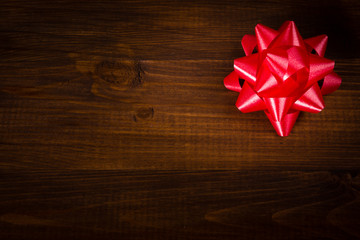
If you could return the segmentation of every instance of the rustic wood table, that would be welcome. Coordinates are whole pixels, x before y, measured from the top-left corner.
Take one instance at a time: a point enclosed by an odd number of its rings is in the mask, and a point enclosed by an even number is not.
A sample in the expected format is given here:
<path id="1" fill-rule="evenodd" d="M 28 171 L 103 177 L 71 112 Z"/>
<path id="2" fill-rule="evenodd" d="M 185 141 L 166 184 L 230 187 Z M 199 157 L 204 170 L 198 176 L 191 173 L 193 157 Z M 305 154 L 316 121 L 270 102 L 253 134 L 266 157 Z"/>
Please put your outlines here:
<path id="1" fill-rule="evenodd" d="M 0 3 L 0 166 L 0 239 L 340 239 L 355 239 L 360 238 L 360 89 L 359 79 L 360 71 L 360 2 L 356 0 L 328 1 L 249 1 L 99 1 L 4 1 Z M 294 20 L 304 39 L 324 33 L 330 37 L 325 57 L 336 60 L 335 71 L 344 79 L 340 89 L 325 98 L 326 107 L 320 114 L 301 113 L 290 135 L 283 138 L 278 136 L 263 112 L 243 114 L 234 106 L 238 94 L 224 89 L 223 78 L 233 70 L 233 59 L 244 56 L 240 41 L 244 34 L 253 34 L 257 22 L 276 29 L 286 20 Z"/>

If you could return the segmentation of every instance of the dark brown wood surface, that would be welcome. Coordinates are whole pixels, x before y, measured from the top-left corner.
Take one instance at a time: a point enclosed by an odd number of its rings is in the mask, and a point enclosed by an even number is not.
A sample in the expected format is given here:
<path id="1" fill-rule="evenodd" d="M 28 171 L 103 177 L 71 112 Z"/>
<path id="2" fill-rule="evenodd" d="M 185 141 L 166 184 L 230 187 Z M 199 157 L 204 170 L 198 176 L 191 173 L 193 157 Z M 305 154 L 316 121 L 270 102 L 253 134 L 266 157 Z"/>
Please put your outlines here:
<path id="1" fill-rule="evenodd" d="M 159 1 L 14 1 L 0 1 L 0 239 L 360 239 L 360 233 L 360 96 L 360 2 L 355 0 L 327 1 Z M 320 114 L 301 113 L 290 135 L 284 138 L 278 136 L 263 112 L 243 114 L 234 106 L 238 94 L 224 89 L 223 78 L 232 71 L 233 59 L 244 56 L 240 41 L 244 34 L 253 34 L 257 22 L 277 29 L 286 20 L 294 20 L 304 39 L 324 33 L 330 37 L 325 57 L 336 60 L 335 71 L 344 79 L 340 89 L 325 98 L 326 108 Z"/>

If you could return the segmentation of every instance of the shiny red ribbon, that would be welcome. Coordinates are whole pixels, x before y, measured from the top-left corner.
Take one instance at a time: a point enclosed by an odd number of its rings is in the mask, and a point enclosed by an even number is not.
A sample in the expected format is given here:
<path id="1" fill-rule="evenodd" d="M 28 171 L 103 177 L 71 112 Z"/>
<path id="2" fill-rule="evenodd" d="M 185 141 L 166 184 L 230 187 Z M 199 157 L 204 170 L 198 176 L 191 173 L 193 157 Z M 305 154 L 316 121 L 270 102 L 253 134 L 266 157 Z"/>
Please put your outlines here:
<path id="1" fill-rule="evenodd" d="M 246 56 L 234 60 L 234 71 L 229 74 L 224 80 L 224 84 L 227 89 L 240 93 L 236 103 L 237 108 L 244 113 L 256 111 L 264 110 L 266 114 L 279 136 L 288 136 L 298 116 L 300 111 L 315 113 L 320 112 L 324 107 L 323 95 L 331 93 L 338 89 L 341 83 L 341 79 L 333 70 L 335 62 L 323 57 L 325 52 L 328 37 L 325 35 L 321 35 L 303 40 L 298 31 L 293 21 L 286 21 L 278 31 L 260 24 L 255 27 L 255 35 L 245 35 L 241 42 Z M 243 86 L 240 85 L 239 79 L 245 79 Z M 321 88 L 317 82 L 323 80 Z M 258 53 L 252 53 L 256 47 Z M 314 49 L 315 54 L 311 54 Z"/>

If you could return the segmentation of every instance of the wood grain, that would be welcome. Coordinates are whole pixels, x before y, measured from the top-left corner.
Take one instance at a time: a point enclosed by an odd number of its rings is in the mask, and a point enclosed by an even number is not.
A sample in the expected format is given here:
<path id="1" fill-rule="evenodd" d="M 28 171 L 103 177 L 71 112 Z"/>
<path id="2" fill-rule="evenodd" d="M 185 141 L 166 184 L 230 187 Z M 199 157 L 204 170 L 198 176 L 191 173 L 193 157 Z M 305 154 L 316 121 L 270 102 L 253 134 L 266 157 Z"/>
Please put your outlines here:
<path id="1" fill-rule="evenodd" d="M 129 61 L 115 61 L 87 60 L 79 57 L 75 60 L 76 68 L 85 75 L 66 83 L 57 83 L 32 87 L 3 87 L 4 98 L 11 103 L 4 106 L 1 153 L 3 159 L 1 163 L 4 167 L 27 167 L 86 169 L 229 169 L 245 168 L 281 168 L 285 166 L 289 169 L 301 168 L 306 169 L 352 168 L 359 166 L 359 121 L 359 87 L 356 76 L 348 76 L 342 85 L 342 89 L 331 95 L 325 97 L 326 109 L 318 114 L 302 113 L 289 137 L 279 138 L 263 112 L 242 114 L 233 106 L 238 95 L 223 88 L 222 80 L 226 71 L 230 71 L 231 61 L 215 60 L 183 60 L 161 61 L 157 60 Z M 338 73 L 346 76 L 346 66 L 352 65 L 353 69 L 358 69 L 360 64 L 359 59 L 353 59 L 351 63 L 338 61 Z"/>
<path id="2" fill-rule="evenodd" d="M 305 172 L 291 171 L 278 173 L 257 171 L 203 171 L 199 172 L 163 171 L 71 171 L 59 172 L 49 172 L 5 173 L 0 189 L 2 193 L 2 200 L 0 204 L 0 230 L 4 238 L 10 239 L 48 239 L 211 239 L 356 239 L 360 237 L 358 212 L 359 208 L 359 177 L 348 172 Z"/>
<path id="3" fill-rule="evenodd" d="M 125 1 L 22 1 L 0 1 L 0 127 L 0 239 L 318 239 L 360 239 L 359 207 L 360 135 L 360 46 L 360 2 L 355 0 L 329 1 L 316 0 L 308 2 L 298 0 L 242 1 L 153 1 L 147 0 Z M 326 33 L 330 37 L 325 57 L 336 60 L 335 71 L 344 79 L 340 89 L 325 98 L 325 110 L 318 114 L 301 113 L 289 137 L 278 137 L 263 111 L 243 115 L 234 105 L 238 95 L 223 88 L 223 79 L 232 69 L 233 59 L 244 56 L 240 41 L 244 34 L 253 34 L 257 22 L 277 29 L 286 20 L 294 20 L 304 38 Z"/>

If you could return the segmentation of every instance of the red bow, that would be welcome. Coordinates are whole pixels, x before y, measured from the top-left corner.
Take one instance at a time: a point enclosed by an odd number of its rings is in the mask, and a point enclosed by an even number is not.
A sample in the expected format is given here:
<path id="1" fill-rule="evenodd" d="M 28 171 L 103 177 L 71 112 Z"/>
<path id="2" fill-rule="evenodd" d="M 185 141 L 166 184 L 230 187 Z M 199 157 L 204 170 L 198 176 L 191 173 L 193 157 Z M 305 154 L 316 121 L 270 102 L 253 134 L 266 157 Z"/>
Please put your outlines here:
<path id="1" fill-rule="evenodd" d="M 298 31 L 293 21 L 286 21 L 278 31 L 260 24 L 255 27 L 255 35 L 245 35 L 241 42 L 246 56 L 234 60 L 234 71 L 227 76 L 224 80 L 224 84 L 227 89 L 240 93 L 236 103 L 237 108 L 244 113 L 262 110 L 263 109 L 279 136 L 288 136 L 298 116 L 300 111 L 304 111 L 314 113 L 320 112 L 324 107 L 324 103 L 322 95 L 328 94 L 338 89 L 341 83 L 341 79 L 337 74 L 333 72 L 335 62 L 323 57 L 325 52 L 328 36 L 322 35 L 303 40 Z M 246 80 L 242 86 L 240 85 L 239 78 Z M 317 82 L 323 79 L 323 83 L 321 89 Z M 257 47 L 258 53 L 251 53 Z M 311 54 L 312 50 L 315 50 L 316 54 Z"/>

